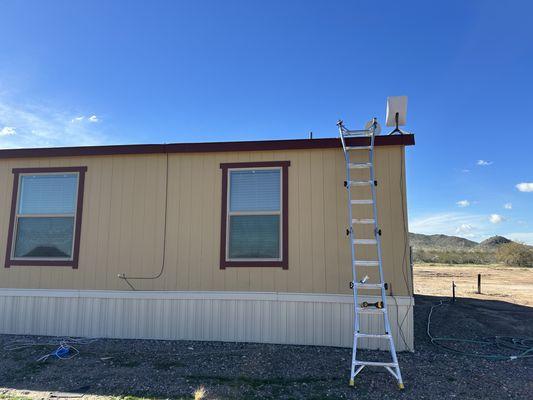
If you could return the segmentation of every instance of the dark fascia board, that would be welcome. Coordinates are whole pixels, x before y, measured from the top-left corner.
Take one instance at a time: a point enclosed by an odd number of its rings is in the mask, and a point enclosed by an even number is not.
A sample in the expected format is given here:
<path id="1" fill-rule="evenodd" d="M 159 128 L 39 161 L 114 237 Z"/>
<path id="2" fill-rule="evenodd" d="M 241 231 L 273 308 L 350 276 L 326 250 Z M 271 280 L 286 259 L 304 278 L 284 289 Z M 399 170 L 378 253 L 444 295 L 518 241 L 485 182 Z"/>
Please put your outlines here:
<path id="1" fill-rule="evenodd" d="M 339 138 L 321 138 L 317 139 L 302 139 L 255 141 L 223 142 L 188 143 L 162 144 L 144 144 L 74 147 L 40 148 L 12 149 L 0 150 L 0 159 L 16 158 L 49 157 L 93 156 L 116 155 L 156 154 L 177 153 L 227 152 L 242 151 L 261 151 L 339 148 L 341 144 Z M 415 144 L 414 135 L 410 134 L 375 137 L 375 146 L 409 146 Z M 370 144 L 370 139 L 365 137 L 351 138 L 346 141 L 347 145 L 362 146 Z"/>

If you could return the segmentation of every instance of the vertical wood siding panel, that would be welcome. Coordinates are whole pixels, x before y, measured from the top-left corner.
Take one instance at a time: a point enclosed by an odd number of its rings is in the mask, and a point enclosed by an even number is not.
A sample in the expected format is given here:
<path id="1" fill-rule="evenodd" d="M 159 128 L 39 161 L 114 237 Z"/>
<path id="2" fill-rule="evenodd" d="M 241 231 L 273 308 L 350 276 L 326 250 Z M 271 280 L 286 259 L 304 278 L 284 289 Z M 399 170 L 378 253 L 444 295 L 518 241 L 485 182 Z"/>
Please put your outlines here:
<path id="1" fill-rule="evenodd" d="M 309 217 L 311 221 L 311 238 L 312 270 L 313 286 L 312 291 L 318 293 L 322 293 L 326 292 L 326 276 L 325 253 L 324 216 L 324 164 L 322 150 L 315 150 L 311 152 L 310 159 L 311 166 L 310 169 L 311 176 L 310 183 L 310 212 Z"/>
<path id="2" fill-rule="evenodd" d="M 214 159 L 213 183 L 212 184 L 214 188 L 212 202 L 213 213 L 211 215 L 210 225 L 206 229 L 210 231 L 213 239 L 210 250 L 210 267 L 213 281 L 212 282 L 212 288 L 217 288 L 217 290 L 225 290 L 226 285 L 225 281 L 228 270 L 220 270 L 220 249 L 221 233 L 220 229 L 221 217 L 222 212 L 221 207 L 222 179 L 222 171 L 220 168 L 220 164 L 226 161 L 224 154 L 218 153 Z"/>
<path id="3" fill-rule="evenodd" d="M 79 259 L 84 261 L 90 259 L 94 261 L 89 264 L 82 262 L 79 263 L 78 269 L 82 279 L 80 280 L 73 276 L 71 278 L 75 283 L 77 288 L 87 289 L 97 287 L 99 283 L 97 279 L 96 271 L 98 271 L 98 267 L 95 262 L 95 258 L 90 254 L 98 248 L 98 237 L 97 233 L 100 213 L 99 201 L 102 197 L 101 186 L 101 180 L 103 163 L 101 159 L 88 165 L 88 171 L 86 174 L 86 181 L 84 189 L 84 200 L 82 224 L 82 236 L 80 236 L 80 248 Z M 88 179 L 88 174 L 92 174 L 96 179 Z"/>
<path id="4" fill-rule="evenodd" d="M 121 216 L 122 190 L 123 171 L 122 170 L 122 160 L 118 157 L 113 159 L 112 168 L 111 195 L 109 208 L 109 227 L 108 248 L 106 264 L 107 264 L 106 275 L 106 279 L 109 288 L 112 288 L 118 273 L 126 273 L 129 271 L 122 271 L 119 266 L 119 256 L 121 224 L 122 221 Z M 125 285 L 120 288 L 127 290 Z"/>
<path id="5" fill-rule="evenodd" d="M 204 271 L 202 265 L 201 251 L 202 247 L 202 232 L 203 228 L 202 224 L 205 201 L 205 186 L 203 180 L 203 157 L 200 155 L 194 155 L 192 158 L 192 167 L 191 176 L 192 181 L 190 189 L 191 201 L 193 205 L 188 211 L 190 215 L 190 242 L 189 247 L 190 258 L 188 267 L 189 271 L 190 287 L 194 288 L 197 290 L 202 287 L 202 282 L 205 278 Z"/>
<path id="6" fill-rule="evenodd" d="M 85 268 L 89 269 L 93 265 L 95 276 L 95 281 L 99 283 L 93 288 L 85 286 L 88 289 L 99 288 L 112 289 L 111 280 L 116 278 L 109 275 L 109 265 L 110 235 L 111 228 L 110 224 L 111 218 L 111 207 L 113 195 L 113 158 L 102 158 L 102 173 L 99 178 L 101 198 L 93 200 L 97 203 L 99 209 L 98 224 L 96 232 L 97 238 L 97 245 L 86 258 L 80 258 L 80 268 Z M 83 241 L 86 234 L 84 228 L 84 224 L 82 221 L 82 229 L 81 240 Z M 126 289 L 126 285 L 119 281 L 117 288 L 122 289 Z M 96 175 L 87 173 L 88 179 L 96 179 Z"/>
<path id="7" fill-rule="evenodd" d="M 157 181 L 156 190 L 157 195 L 155 200 L 156 202 L 153 207 L 156 211 L 154 220 L 155 224 L 154 242 L 152 259 L 154 260 L 151 266 L 151 272 L 150 276 L 156 276 L 161 272 L 166 255 L 164 254 L 165 248 L 168 242 L 165 245 L 165 238 L 166 234 L 165 225 L 165 204 L 167 196 L 166 195 L 166 176 L 167 160 L 166 156 L 158 156 L 156 162 L 157 177 L 153 180 Z M 163 282 L 165 278 L 164 275 L 165 271 L 163 269 L 163 274 L 156 279 L 149 280 L 150 285 L 148 286 L 150 290 L 161 290 L 164 286 Z"/>
<path id="8" fill-rule="evenodd" d="M 178 253 L 178 246 L 179 212 L 180 208 L 179 185 L 179 157 L 175 155 L 169 155 L 168 192 L 167 227 L 166 249 L 165 260 L 165 270 L 161 278 L 163 286 L 165 290 L 172 290 L 177 287 Z"/>
<path id="9" fill-rule="evenodd" d="M 151 157 L 147 157 L 134 163 L 131 172 L 132 176 L 131 199 L 126 199 L 131 205 L 130 218 L 131 235 L 127 250 L 129 254 L 129 269 L 131 275 L 136 276 L 150 276 L 151 270 L 153 269 L 151 265 L 146 265 L 144 259 L 146 255 L 151 253 L 149 246 L 146 246 L 143 233 L 148 226 L 149 228 L 150 219 L 145 222 L 146 183 Z M 134 285 L 142 289 L 146 287 L 143 281 L 134 281 Z"/>
<path id="10" fill-rule="evenodd" d="M 339 282 L 340 278 L 339 273 L 339 260 L 337 240 L 338 236 L 338 232 L 341 228 L 338 223 L 338 212 L 337 194 L 339 187 L 342 187 L 342 181 L 338 181 L 335 171 L 335 166 L 337 159 L 335 152 L 328 150 L 323 150 L 323 166 L 324 172 L 323 176 L 324 204 L 323 210 L 324 220 L 324 236 L 325 252 L 324 256 L 325 264 L 325 293 L 340 293 Z"/>
<path id="11" fill-rule="evenodd" d="M 311 162 L 310 153 L 300 153 L 298 157 L 300 163 L 298 189 L 299 195 L 298 201 L 299 219 L 298 223 L 299 227 L 299 250 L 301 268 L 299 270 L 299 292 L 313 292 L 312 253 L 312 245 L 311 220 L 313 216 L 311 208 L 311 198 L 312 194 L 311 189 Z"/>
<path id="12" fill-rule="evenodd" d="M 215 241 L 215 235 L 220 235 L 220 230 L 215 228 L 219 225 L 213 223 L 215 216 L 219 217 L 220 209 L 220 193 L 215 190 L 218 186 L 216 182 L 218 177 L 217 170 L 221 169 L 213 156 L 202 156 L 203 165 L 201 181 L 200 183 L 202 191 L 202 201 L 200 235 L 200 269 L 201 277 L 199 286 L 200 290 L 209 290 L 216 285 L 214 278 L 217 267 L 212 249 L 212 245 Z"/>
<path id="13" fill-rule="evenodd" d="M 193 206 L 193 200 L 191 196 L 192 168 L 192 162 L 191 157 L 187 155 L 180 160 L 180 185 L 178 195 L 180 199 L 179 220 L 179 227 L 177 240 L 178 256 L 177 274 L 178 278 L 176 288 L 179 290 L 190 290 L 189 284 L 190 244 L 190 232 L 191 226 L 190 212 Z"/>
<path id="14" fill-rule="evenodd" d="M 295 154 L 291 159 L 291 165 L 289 168 L 289 219 L 288 223 L 289 239 L 289 269 L 280 272 L 287 275 L 287 292 L 298 292 L 301 290 L 299 277 L 301 268 L 300 245 L 300 212 L 299 203 L 300 194 L 299 190 L 300 184 L 300 173 L 301 165 L 299 157 Z"/>

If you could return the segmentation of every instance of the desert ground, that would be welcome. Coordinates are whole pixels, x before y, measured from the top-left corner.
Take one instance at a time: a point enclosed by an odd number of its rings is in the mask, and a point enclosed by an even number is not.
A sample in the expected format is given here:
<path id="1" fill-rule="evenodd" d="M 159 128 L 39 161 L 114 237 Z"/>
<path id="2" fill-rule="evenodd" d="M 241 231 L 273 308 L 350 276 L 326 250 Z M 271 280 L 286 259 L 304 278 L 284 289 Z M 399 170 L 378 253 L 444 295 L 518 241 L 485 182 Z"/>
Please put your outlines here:
<path id="1" fill-rule="evenodd" d="M 498 265 L 455 265 L 433 264 L 415 264 L 414 271 L 415 294 L 419 294 L 431 296 L 452 296 L 452 280 L 456 285 L 456 296 L 488 300 L 498 300 L 533 307 L 533 268 L 521 268 Z M 477 274 L 481 274 L 481 294 L 477 293 Z"/>

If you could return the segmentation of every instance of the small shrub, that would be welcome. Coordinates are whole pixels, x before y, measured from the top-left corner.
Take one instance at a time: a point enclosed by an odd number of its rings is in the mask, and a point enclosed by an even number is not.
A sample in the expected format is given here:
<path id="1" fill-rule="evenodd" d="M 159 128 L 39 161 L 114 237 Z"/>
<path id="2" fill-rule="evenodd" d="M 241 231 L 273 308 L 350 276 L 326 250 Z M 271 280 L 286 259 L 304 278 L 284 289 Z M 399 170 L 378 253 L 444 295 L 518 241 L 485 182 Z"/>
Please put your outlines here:
<path id="1" fill-rule="evenodd" d="M 496 254 L 497 260 L 509 266 L 528 267 L 533 267 L 533 249 L 523 244 L 511 242 L 500 246 Z"/>
<path id="2" fill-rule="evenodd" d="M 453 264 L 489 264 L 495 262 L 494 254 L 488 252 L 476 251 L 439 250 L 421 250 L 414 250 L 413 258 L 415 263 L 430 263 Z"/>

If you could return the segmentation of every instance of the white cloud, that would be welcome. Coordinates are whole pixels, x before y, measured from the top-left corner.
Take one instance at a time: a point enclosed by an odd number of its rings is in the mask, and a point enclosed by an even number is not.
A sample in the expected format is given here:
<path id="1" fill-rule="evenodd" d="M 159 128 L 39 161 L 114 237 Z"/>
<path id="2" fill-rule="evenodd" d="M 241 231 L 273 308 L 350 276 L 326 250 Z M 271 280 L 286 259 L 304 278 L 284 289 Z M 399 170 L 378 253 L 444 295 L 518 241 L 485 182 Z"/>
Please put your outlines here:
<path id="1" fill-rule="evenodd" d="M 516 187 L 519 191 L 524 192 L 533 192 L 533 182 L 524 182 L 516 185 Z"/>
<path id="2" fill-rule="evenodd" d="M 496 224 L 500 223 L 505 220 L 504 219 L 501 215 L 497 214 L 491 214 L 489 218 L 489 221 L 494 224 Z"/>
<path id="3" fill-rule="evenodd" d="M 79 122 L 83 120 L 84 118 L 84 116 L 79 116 L 74 118 L 70 121 L 74 123 L 75 122 Z"/>
<path id="4" fill-rule="evenodd" d="M 511 210 L 512 208 L 512 203 L 508 202 L 510 203 L 506 203 L 503 205 L 504 209 Z"/>
<path id="5" fill-rule="evenodd" d="M 467 200 L 461 200 L 457 202 L 456 201 L 457 206 L 462 207 L 466 207 L 470 206 L 471 203 Z"/>
<path id="6" fill-rule="evenodd" d="M 99 120 L 96 115 L 93 115 L 88 118 L 89 121 L 95 123 L 93 122 L 98 122 Z"/>
<path id="7" fill-rule="evenodd" d="M 11 136 L 16 134 L 16 130 L 14 127 L 4 126 L 0 131 L 0 136 Z"/>
<path id="8" fill-rule="evenodd" d="M 5 94 L 0 92 L 0 126 L 10 127 L 16 127 L 16 134 L 9 134 L 0 136 L 0 148 L 17 148 L 96 145 L 106 143 L 106 138 L 94 123 L 89 125 L 84 124 L 72 123 L 72 110 L 62 110 L 42 104 L 16 102 L 9 98 Z M 1 131 L 6 133 L 12 131 L 4 129 Z"/>
<path id="9" fill-rule="evenodd" d="M 464 223 L 466 224 L 461 224 L 460 226 L 456 228 L 455 233 L 466 237 L 471 237 L 476 236 L 471 232 L 475 229 L 474 228 L 472 225 L 468 224 Z"/>
<path id="10" fill-rule="evenodd" d="M 517 232 L 515 233 L 508 233 L 503 236 L 507 237 L 514 241 L 522 242 L 529 245 L 533 245 L 533 232 Z"/>
<path id="11" fill-rule="evenodd" d="M 409 228 L 411 232 L 427 234 L 441 234 L 454 235 L 458 233 L 464 236 L 475 238 L 479 240 L 483 239 L 492 235 L 486 216 L 482 215 L 471 214 L 460 212 L 444 212 L 442 213 L 436 213 L 410 219 L 409 224 Z"/>
<path id="12" fill-rule="evenodd" d="M 477 165 L 480 166 L 488 166 L 494 163 L 492 161 L 488 161 L 480 159 L 480 160 L 477 161 Z"/>
<path id="13" fill-rule="evenodd" d="M 461 172 L 466 173 L 472 172 L 469 170 L 471 169 L 462 169 Z"/>

